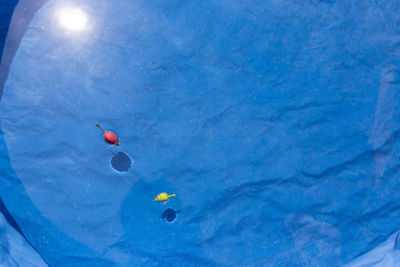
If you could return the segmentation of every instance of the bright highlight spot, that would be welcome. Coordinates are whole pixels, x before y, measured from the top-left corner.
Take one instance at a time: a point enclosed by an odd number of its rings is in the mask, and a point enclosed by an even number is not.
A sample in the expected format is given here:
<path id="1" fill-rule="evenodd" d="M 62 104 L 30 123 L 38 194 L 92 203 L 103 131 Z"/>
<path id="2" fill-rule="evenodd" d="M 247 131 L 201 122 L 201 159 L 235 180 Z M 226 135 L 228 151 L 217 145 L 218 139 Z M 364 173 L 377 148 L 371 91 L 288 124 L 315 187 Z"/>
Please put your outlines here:
<path id="1" fill-rule="evenodd" d="M 61 10 L 60 10 L 58 14 L 58 21 L 60 25 L 61 26 L 66 29 L 70 31 L 82 31 L 86 29 L 88 21 L 88 17 L 86 13 L 81 10 L 77 8 L 65 8 Z"/>

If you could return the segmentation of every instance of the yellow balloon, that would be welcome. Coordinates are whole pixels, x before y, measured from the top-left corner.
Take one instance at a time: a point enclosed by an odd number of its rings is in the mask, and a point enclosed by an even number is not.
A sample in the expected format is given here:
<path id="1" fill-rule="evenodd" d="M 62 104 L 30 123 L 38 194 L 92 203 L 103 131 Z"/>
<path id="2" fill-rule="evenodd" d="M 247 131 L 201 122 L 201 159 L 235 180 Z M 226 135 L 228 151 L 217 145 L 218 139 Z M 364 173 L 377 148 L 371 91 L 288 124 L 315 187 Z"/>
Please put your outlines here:
<path id="1" fill-rule="evenodd" d="M 171 197 L 174 197 L 175 195 L 176 194 L 168 195 L 168 194 L 163 192 L 163 193 L 158 194 L 156 198 L 153 200 L 156 202 L 160 201 L 162 202 L 169 201 L 167 200 Z"/>

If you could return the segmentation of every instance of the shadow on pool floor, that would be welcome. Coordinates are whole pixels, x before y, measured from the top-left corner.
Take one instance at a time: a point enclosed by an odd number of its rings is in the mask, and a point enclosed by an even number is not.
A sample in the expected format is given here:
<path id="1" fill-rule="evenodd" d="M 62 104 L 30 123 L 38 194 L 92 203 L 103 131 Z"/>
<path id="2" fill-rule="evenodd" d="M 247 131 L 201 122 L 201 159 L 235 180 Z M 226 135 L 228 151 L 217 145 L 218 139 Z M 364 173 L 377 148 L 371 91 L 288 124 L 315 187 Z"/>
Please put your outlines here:
<path id="1" fill-rule="evenodd" d="M 111 164 L 114 170 L 118 171 L 119 172 L 126 172 L 130 169 L 132 165 L 132 161 L 130 157 L 125 153 L 123 152 L 119 152 L 115 154 L 112 152 L 114 155 L 111 159 Z"/>
<path id="2" fill-rule="evenodd" d="M 176 218 L 176 214 L 181 212 L 179 211 L 180 210 L 176 211 L 170 208 L 167 208 L 163 213 L 161 216 L 162 219 L 165 219 L 165 217 L 168 222 L 173 222 Z"/>

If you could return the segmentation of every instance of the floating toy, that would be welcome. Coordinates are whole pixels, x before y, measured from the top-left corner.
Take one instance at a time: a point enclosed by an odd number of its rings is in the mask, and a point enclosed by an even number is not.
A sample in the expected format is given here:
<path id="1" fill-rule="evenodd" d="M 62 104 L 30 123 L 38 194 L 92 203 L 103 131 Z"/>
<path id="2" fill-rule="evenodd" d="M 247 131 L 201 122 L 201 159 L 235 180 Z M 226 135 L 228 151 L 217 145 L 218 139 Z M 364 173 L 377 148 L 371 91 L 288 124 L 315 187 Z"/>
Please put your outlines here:
<path id="1" fill-rule="evenodd" d="M 105 130 L 101 128 L 97 122 L 96 125 L 104 134 L 103 135 L 104 140 L 109 143 L 114 145 L 117 146 L 119 145 L 119 140 L 117 136 L 114 132 L 110 131 L 103 131 Z"/>
<path id="2" fill-rule="evenodd" d="M 160 202 L 158 201 L 164 202 L 169 201 L 167 200 L 171 197 L 175 197 L 176 196 L 175 194 L 169 195 L 166 193 L 161 193 L 157 195 L 157 197 L 153 200 L 156 202 Z"/>

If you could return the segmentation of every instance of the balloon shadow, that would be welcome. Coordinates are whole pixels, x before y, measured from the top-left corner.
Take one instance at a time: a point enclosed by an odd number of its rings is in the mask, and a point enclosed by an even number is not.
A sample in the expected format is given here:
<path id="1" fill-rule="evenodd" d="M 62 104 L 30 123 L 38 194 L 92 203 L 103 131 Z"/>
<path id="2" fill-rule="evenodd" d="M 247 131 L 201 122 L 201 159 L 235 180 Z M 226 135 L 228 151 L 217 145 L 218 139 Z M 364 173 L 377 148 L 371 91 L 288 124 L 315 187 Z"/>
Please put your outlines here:
<path id="1" fill-rule="evenodd" d="M 130 169 L 132 165 L 132 161 L 131 159 L 126 153 L 122 152 L 119 152 L 115 154 L 114 155 L 111 159 L 111 165 L 113 169 L 119 172 L 126 172 Z"/>
<path id="2" fill-rule="evenodd" d="M 169 222 L 173 222 L 176 218 L 176 214 L 180 212 L 181 211 L 176 211 L 170 208 L 169 208 L 165 210 L 161 216 L 162 219 L 167 218 L 165 219 Z"/>

